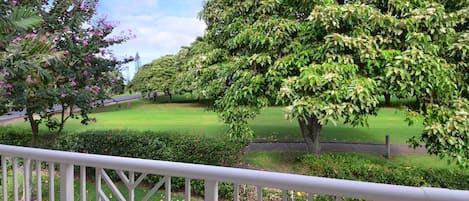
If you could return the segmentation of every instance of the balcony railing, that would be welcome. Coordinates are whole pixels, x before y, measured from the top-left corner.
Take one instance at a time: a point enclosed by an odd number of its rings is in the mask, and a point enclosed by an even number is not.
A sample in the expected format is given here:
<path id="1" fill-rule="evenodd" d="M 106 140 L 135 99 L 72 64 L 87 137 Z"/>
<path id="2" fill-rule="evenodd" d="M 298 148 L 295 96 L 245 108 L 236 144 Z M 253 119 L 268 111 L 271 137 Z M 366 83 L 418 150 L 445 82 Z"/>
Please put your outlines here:
<path id="1" fill-rule="evenodd" d="M 2 180 L 2 193 L 4 201 L 11 199 L 20 200 L 20 190 L 25 201 L 42 199 L 42 184 L 49 185 L 49 200 L 54 201 L 55 190 L 54 185 L 55 166 L 59 167 L 60 179 L 60 200 L 65 201 L 75 200 L 74 194 L 75 168 L 79 169 L 79 196 L 79 200 L 87 200 L 86 195 L 86 167 L 95 167 L 96 198 L 90 200 L 106 201 L 111 199 L 104 193 L 102 186 L 106 185 L 111 189 L 114 199 L 135 201 L 135 189 L 146 175 L 162 175 L 162 179 L 147 193 L 143 200 L 147 200 L 164 185 L 165 200 L 171 200 L 171 177 L 180 177 L 185 178 L 185 200 L 191 200 L 191 188 L 190 183 L 191 179 L 205 180 L 205 200 L 218 200 L 218 182 L 224 182 L 234 184 L 233 200 L 239 200 L 240 185 L 252 185 L 257 187 L 257 200 L 263 200 L 262 188 L 273 188 L 282 190 L 282 200 L 288 200 L 287 192 L 291 190 L 298 192 L 308 192 L 308 200 L 313 200 L 313 194 L 332 195 L 338 200 L 345 198 L 359 198 L 367 200 L 384 201 L 415 201 L 419 200 L 424 201 L 440 200 L 465 201 L 469 200 L 469 191 L 424 187 L 413 187 L 334 179 L 281 173 L 193 164 L 100 155 L 69 152 L 21 147 L 4 145 L 0 145 Z M 106 172 L 114 170 L 128 189 L 128 195 L 124 196 L 119 190 Z M 23 185 L 18 184 L 22 174 Z M 12 174 L 9 185 L 9 172 Z M 43 176 L 47 181 L 42 181 Z M 34 177 L 36 181 L 32 183 Z"/>

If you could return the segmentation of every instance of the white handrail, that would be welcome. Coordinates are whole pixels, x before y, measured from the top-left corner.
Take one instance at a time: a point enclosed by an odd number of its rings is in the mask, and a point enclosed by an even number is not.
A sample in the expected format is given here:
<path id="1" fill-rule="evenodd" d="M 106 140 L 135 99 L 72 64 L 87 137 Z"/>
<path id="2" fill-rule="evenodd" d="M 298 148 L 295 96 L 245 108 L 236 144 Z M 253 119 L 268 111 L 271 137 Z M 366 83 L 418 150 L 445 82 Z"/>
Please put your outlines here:
<path id="1" fill-rule="evenodd" d="M 142 159 L 90 154 L 50 150 L 4 145 L 0 145 L 0 155 L 11 157 L 18 157 L 42 161 L 49 161 L 64 164 L 72 164 L 76 166 L 96 167 L 101 168 L 145 173 L 197 179 L 213 182 L 223 182 L 239 184 L 244 184 L 305 192 L 313 192 L 319 194 L 335 195 L 343 197 L 360 198 L 370 200 L 395 201 L 393 200 L 412 201 L 425 201 L 440 200 L 469 201 L 469 191 L 443 189 L 441 188 L 419 187 L 413 187 L 374 183 L 317 177 L 243 169 L 195 164 Z"/>

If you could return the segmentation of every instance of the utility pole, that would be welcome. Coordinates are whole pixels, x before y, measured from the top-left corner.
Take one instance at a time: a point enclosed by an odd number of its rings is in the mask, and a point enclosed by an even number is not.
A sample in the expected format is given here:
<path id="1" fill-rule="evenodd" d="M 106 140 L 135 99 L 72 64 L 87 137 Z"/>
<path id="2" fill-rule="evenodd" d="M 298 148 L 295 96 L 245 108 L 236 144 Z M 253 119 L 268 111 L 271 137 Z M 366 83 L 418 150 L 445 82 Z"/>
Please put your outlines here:
<path id="1" fill-rule="evenodd" d="M 135 58 L 135 62 L 134 60 L 135 64 L 135 72 L 136 74 L 139 70 L 141 66 L 141 62 L 140 57 L 138 52 L 137 51 Z"/>

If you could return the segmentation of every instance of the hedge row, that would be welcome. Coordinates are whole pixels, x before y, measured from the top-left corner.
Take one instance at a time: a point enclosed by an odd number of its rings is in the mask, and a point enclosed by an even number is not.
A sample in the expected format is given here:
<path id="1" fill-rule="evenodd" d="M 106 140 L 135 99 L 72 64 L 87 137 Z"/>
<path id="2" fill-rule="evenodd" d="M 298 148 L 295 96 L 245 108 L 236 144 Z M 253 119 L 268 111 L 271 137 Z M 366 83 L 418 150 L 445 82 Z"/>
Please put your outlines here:
<path id="1" fill-rule="evenodd" d="M 469 190 L 469 171 L 462 169 L 446 169 L 438 168 L 438 169 L 414 167 L 407 167 L 374 161 L 352 154 L 322 154 L 319 158 L 315 156 L 305 155 L 300 158 L 300 165 L 295 168 L 303 174 L 325 177 L 352 180 L 400 185 L 413 186 L 421 186 L 456 189 Z"/>
<path id="2" fill-rule="evenodd" d="M 174 133 L 150 132 L 152 131 L 142 132 L 123 130 L 90 131 L 65 134 L 57 138 L 52 135 L 46 135 L 40 136 L 35 143 L 33 139 L 30 130 L 10 127 L 3 127 L 0 130 L 0 144 L 4 144 L 20 146 L 32 146 L 67 151 L 129 157 L 148 159 L 194 163 L 212 165 L 231 166 L 239 163 L 242 151 L 240 150 L 248 144 L 241 141 L 233 141 L 227 138 L 214 138 L 180 134 Z M 199 195 L 203 195 L 204 188 L 203 181 L 195 180 L 192 183 L 192 192 Z M 184 178 L 172 178 L 172 189 L 184 189 Z M 220 185 L 220 194 L 229 197 L 232 193 L 232 186 L 224 184 Z M 161 176 L 146 176 L 145 181 L 149 184 L 154 184 L 158 182 Z M 114 171 L 108 173 L 111 178 L 118 180 L 119 178 Z M 90 176 L 94 175 L 94 169 L 90 168 L 88 172 Z"/>
<path id="3" fill-rule="evenodd" d="M 159 160 L 216 165 L 231 166 L 239 163 L 241 155 L 241 149 L 247 145 L 245 142 L 233 141 L 227 138 L 211 138 L 179 134 L 174 133 L 144 132 L 109 130 L 107 131 L 91 131 L 64 135 L 57 139 L 55 148 L 59 150 L 99 154 Z M 204 188 L 203 181 L 196 180 L 192 182 L 192 192 L 203 196 Z M 184 178 L 172 178 L 172 189 L 184 189 Z M 220 185 L 220 194 L 229 197 L 232 193 L 232 187 L 229 185 Z M 161 178 L 161 176 L 147 176 L 144 181 L 150 184 L 156 184 Z M 112 172 L 108 175 L 114 179 L 119 179 L 116 173 Z"/>
<path id="4" fill-rule="evenodd" d="M 239 162 L 241 150 L 247 143 L 234 141 L 224 138 L 212 138 L 172 133 L 150 132 L 142 132 L 123 130 L 108 130 L 106 131 L 89 131 L 64 135 L 56 139 L 55 148 L 60 150 L 98 154 L 160 160 L 173 161 L 214 165 L 232 165 Z"/>
<path id="5" fill-rule="evenodd" d="M 19 146 L 26 146 L 28 147 L 32 145 L 32 135 L 30 130 L 18 128 L 8 127 L 1 127 L 0 132 L 0 144 L 12 145 Z"/>

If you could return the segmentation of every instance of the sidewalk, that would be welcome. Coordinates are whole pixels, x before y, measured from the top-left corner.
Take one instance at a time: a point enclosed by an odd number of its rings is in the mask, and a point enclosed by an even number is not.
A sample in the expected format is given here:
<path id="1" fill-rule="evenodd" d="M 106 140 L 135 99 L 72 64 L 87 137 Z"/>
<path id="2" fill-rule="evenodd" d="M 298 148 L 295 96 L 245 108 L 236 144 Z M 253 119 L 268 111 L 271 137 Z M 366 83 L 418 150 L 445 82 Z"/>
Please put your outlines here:
<path id="1" fill-rule="evenodd" d="M 332 142 L 321 142 L 321 151 L 330 152 L 350 152 L 371 153 L 386 154 L 386 148 L 385 144 L 363 143 Z M 266 143 L 252 143 L 247 146 L 244 150 L 246 152 L 307 152 L 307 148 L 305 143 L 297 142 L 268 142 Z M 427 154 L 427 150 L 421 147 L 414 149 L 404 144 L 391 144 L 391 154 L 395 155 L 404 154 L 420 154 L 424 155 Z"/>

